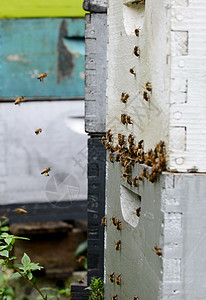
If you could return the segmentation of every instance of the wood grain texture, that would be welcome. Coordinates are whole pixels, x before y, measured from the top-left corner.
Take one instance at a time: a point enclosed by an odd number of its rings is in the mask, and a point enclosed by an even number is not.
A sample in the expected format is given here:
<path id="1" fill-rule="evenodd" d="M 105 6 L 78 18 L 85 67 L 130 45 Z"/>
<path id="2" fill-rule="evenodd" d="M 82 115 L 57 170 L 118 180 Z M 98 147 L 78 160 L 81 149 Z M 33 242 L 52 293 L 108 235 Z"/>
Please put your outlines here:
<path id="1" fill-rule="evenodd" d="M 85 16 L 86 23 L 85 40 L 86 55 L 85 62 L 85 128 L 86 132 L 97 133 L 105 132 L 106 112 L 106 58 L 107 36 L 107 14 L 93 13 Z"/>
<path id="2" fill-rule="evenodd" d="M 85 28 L 84 23 L 84 19 L 74 19 L 70 18 L 62 19 L 49 19 L 26 19 L 4 20 L 0 20 L 0 57 L 1 61 L 0 76 L 1 80 L 0 87 L 0 97 L 5 98 L 16 97 L 20 95 L 27 97 L 75 97 L 84 96 L 84 53 L 85 55 L 84 36 Z M 42 83 L 37 80 L 37 76 L 45 71 L 48 75 Z"/>

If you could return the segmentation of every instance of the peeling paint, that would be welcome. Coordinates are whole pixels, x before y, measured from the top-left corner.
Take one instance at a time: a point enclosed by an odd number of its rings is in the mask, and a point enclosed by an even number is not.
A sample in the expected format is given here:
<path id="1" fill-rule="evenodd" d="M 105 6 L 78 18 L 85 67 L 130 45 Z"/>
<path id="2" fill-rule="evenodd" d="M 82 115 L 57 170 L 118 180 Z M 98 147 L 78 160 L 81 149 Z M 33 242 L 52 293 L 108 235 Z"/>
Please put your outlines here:
<path id="1" fill-rule="evenodd" d="M 8 56 L 5 58 L 9 61 L 16 62 L 20 62 L 27 63 L 31 61 L 28 59 L 23 58 L 21 55 L 16 54 L 12 54 Z"/>

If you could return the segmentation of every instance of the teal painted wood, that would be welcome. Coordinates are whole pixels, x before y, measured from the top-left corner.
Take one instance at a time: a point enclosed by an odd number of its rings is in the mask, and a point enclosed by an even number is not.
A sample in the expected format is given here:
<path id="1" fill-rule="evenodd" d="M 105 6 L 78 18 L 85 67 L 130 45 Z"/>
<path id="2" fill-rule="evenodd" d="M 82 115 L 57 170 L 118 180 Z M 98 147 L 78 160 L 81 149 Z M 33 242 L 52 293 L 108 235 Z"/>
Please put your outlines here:
<path id="1" fill-rule="evenodd" d="M 84 39 L 85 31 L 84 19 L 60 18 L 52 19 L 46 18 L 44 19 L 22 19 L 0 20 L 0 98 L 7 98 L 16 97 L 22 95 L 26 97 L 84 97 L 84 69 L 85 47 Z M 48 77 L 42 82 L 37 81 L 37 76 L 42 73 L 47 73 Z"/>

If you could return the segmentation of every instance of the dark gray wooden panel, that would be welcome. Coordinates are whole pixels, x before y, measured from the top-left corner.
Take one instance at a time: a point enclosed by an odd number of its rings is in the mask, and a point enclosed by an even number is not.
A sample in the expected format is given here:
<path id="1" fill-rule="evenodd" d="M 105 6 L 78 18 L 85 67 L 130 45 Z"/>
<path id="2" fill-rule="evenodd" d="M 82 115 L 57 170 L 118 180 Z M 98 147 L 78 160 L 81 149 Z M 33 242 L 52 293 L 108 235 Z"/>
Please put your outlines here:
<path id="1" fill-rule="evenodd" d="M 85 39 L 86 54 L 85 63 L 85 77 L 86 75 L 85 84 L 85 128 L 86 132 L 94 133 L 96 132 L 100 133 L 105 131 L 106 107 L 106 56 L 107 34 L 107 14 L 87 14 L 85 17 L 86 26 Z"/>
<path id="2" fill-rule="evenodd" d="M 107 0 L 84 0 L 83 6 L 84 10 L 97 13 L 105 13 L 107 10 Z"/>

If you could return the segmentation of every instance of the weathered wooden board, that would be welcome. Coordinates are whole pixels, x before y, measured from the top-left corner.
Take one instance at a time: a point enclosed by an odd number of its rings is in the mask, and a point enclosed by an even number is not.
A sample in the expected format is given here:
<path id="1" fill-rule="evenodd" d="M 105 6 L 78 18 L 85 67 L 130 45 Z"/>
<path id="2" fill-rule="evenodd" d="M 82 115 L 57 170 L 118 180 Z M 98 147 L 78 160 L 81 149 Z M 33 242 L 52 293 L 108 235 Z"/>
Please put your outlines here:
<path id="1" fill-rule="evenodd" d="M 161 300 L 176 299 L 180 300 L 191 299 L 204 299 L 206 288 L 202 281 L 206 274 L 205 248 L 206 242 L 206 233 L 205 229 L 206 215 L 205 196 L 206 174 L 187 174 L 164 172 L 154 184 L 145 179 L 135 188 L 127 184 L 122 177 L 121 168 L 117 162 L 113 164 L 108 161 L 106 208 L 107 225 L 105 229 L 105 300 L 117 294 L 119 299 L 131 299 L 135 296 L 142 300 Z M 121 274 L 121 285 L 110 282 L 109 276 L 113 271 L 115 275 Z M 110 219 L 113 215 L 121 221 L 121 231 L 117 230 Z M 143 166 L 136 166 L 133 170 L 133 177 L 141 174 Z M 154 251 L 155 243 L 162 251 L 162 256 L 156 255 Z M 120 251 L 115 250 L 115 243 L 121 239 Z M 140 218 L 135 215 L 135 209 L 141 206 Z"/>
<path id="2" fill-rule="evenodd" d="M 54 203 L 54 207 L 58 207 L 64 206 L 64 201 L 75 201 L 87 199 L 87 136 L 84 131 L 84 101 L 73 101 L 31 102 L 23 103 L 19 106 L 12 103 L 0 103 L 0 205 L 10 204 L 33 203 Z M 40 173 L 47 167 L 51 168 L 48 178 Z M 34 131 L 38 128 L 42 128 L 42 133 L 36 135 Z"/>
<path id="3" fill-rule="evenodd" d="M 91 14 L 87 14 L 85 18 L 86 23 L 85 40 L 86 55 L 85 60 L 85 128 L 86 132 L 94 133 L 96 132 L 98 133 L 105 132 L 106 114 L 106 62 L 107 40 L 107 14 L 93 13 Z"/>
<path id="4" fill-rule="evenodd" d="M 106 0 L 84 0 L 83 6 L 84 10 L 89 11 L 93 13 L 106 13 L 107 11 L 107 5 L 108 1 Z"/>
<path id="5" fill-rule="evenodd" d="M 82 0 L 60 0 L 62 1 L 54 0 L 9 0 L 9 4 L 7 0 L 0 0 L 0 18 L 27 18 L 31 17 L 35 18 L 46 17 L 83 17 L 85 13 L 82 7 Z"/>
<path id="6" fill-rule="evenodd" d="M 206 24 L 206 2 L 202 0 L 181 1 L 173 0 L 169 6 L 167 0 L 154 1 L 150 0 L 144 1 L 115 1 L 110 1 L 108 19 L 108 66 L 107 97 L 108 101 L 107 110 L 108 115 L 107 122 L 107 129 L 111 128 L 116 137 L 118 133 L 128 134 L 132 132 L 137 140 L 144 139 L 145 150 L 152 148 L 161 140 L 165 141 L 167 150 L 168 170 L 184 172 L 191 171 L 206 172 L 206 167 L 205 157 L 206 153 L 205 98 L 206 92 L 205 77 L 206 71 L 205 67 L 206 57 L 205 47 L 206 41 L 206 36 L 203 29 Z M 120 121 L 121 112 L 130 115 L 134 125 L 124 126 Z M 130 95 L 126 105 L 120 102 L 122 91 Z M 148 92 L 145 88 L 146 82 L 151 82 L 153 92 Z M 133 52 L 135 46 L 139 47 L 140 57 L 135 56 Z M 145 91 L 149 97 L 149 101 L 145 101 L 143 97 Z M 139 36 L 135 35 L 134 30 L 139 28 Z M 135 75 L 129 72 L 129 68 L 134 68 Z"/>
<path id="7" fill-rule="evenodd" d="M 45 19 L 22 19 L 0 20 L 0 38 L 1 42 L 0 47 L 0 76 L 1 80 L 0 85 L 0 98 L 8 98 L 22 95 L 26 97 L 69 97 L 84 97 L 84 57 L 85 53 L 84 38 L 85 27 L 84 23 L 84 19 L 74 19 L 70 18 L 50 19 Z M 49 76 L 42 82 L 37 81 L 37 76 L 45 71 Z"/>

